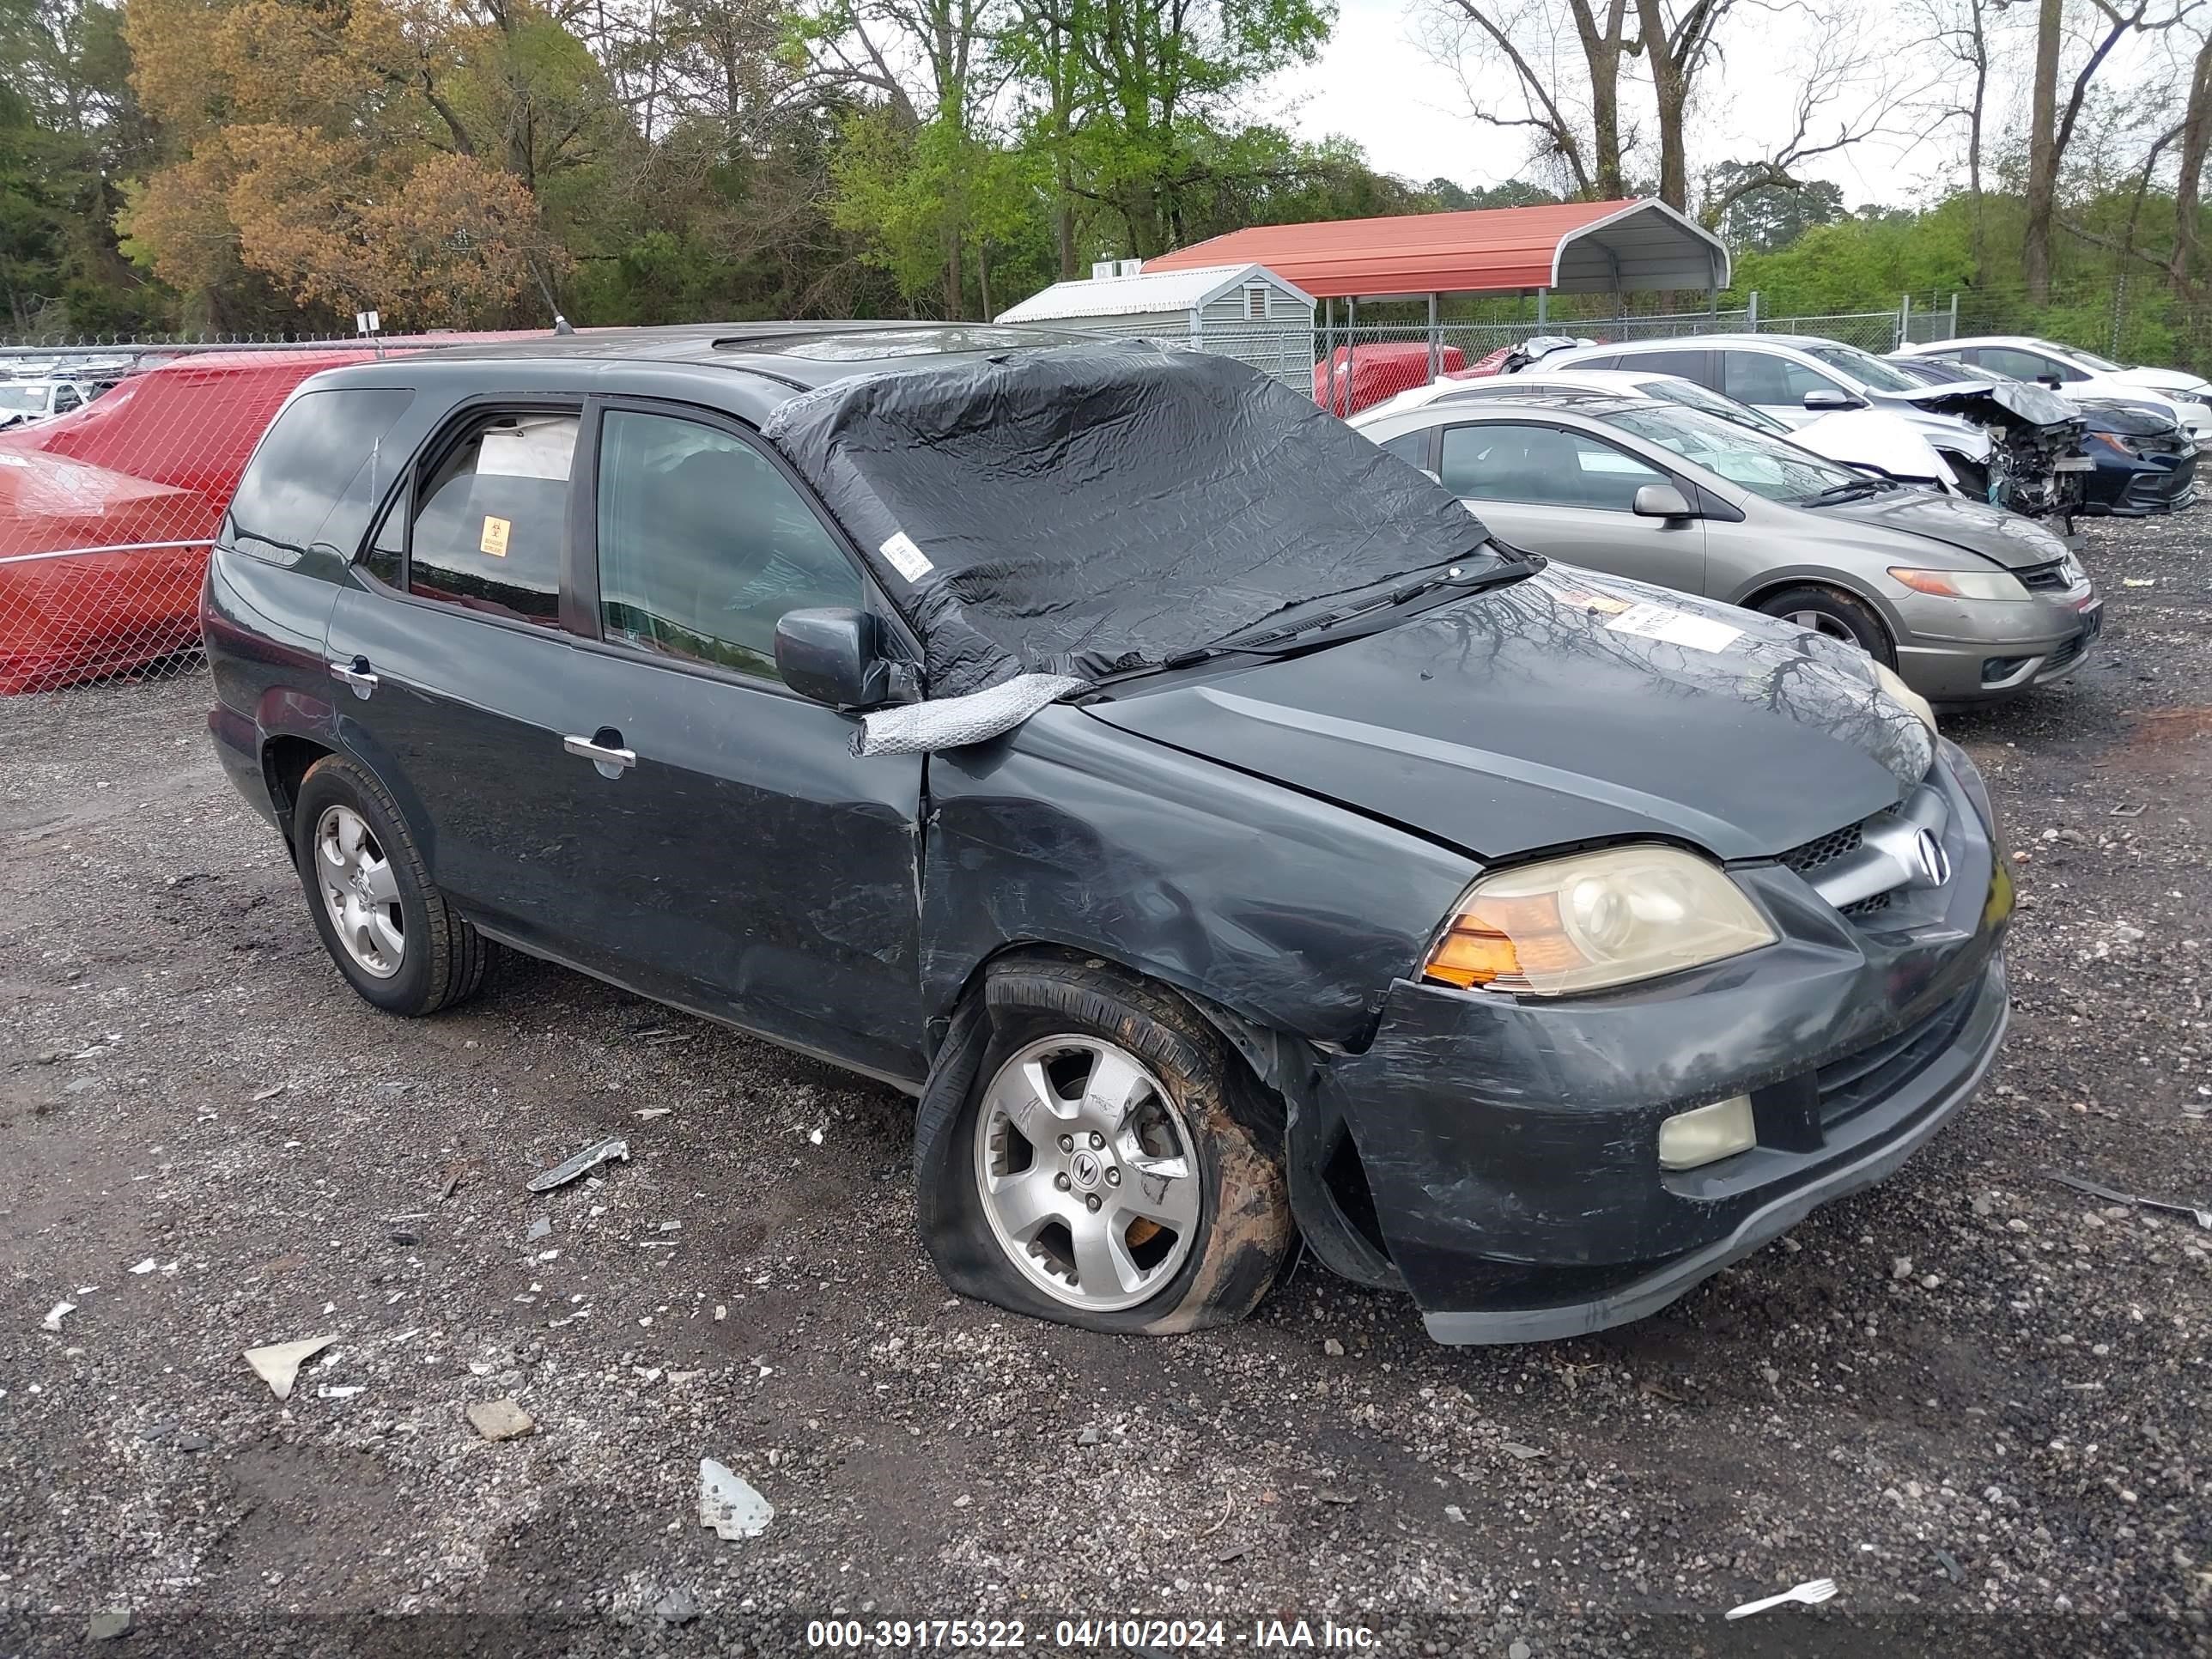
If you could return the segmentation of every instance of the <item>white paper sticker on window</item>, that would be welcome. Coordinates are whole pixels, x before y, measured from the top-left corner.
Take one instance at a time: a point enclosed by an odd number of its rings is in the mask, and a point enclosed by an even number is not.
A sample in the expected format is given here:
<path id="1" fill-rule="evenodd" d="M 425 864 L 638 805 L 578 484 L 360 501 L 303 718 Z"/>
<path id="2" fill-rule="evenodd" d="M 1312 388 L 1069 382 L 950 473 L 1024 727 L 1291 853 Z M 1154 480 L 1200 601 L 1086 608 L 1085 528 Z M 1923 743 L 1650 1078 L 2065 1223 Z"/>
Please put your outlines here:
<path id="1" fill-rule="evenodd" d="M 933 568 L 933 563 L 905 532 L 900 531 L 881 544 L 879 552 L 908 583 L 917 582 Z"/>
<path id="2" fill-rule="evenodd" d="M 478 475 L 514 477 L 568 482 L 580 422 L 574 416 L 561 416 L 547 417 L 523 417 L 511 426 L 488 428 L 481 436 L 477 469 Z"/>
<path id="3" fill-rule="evenodd" d="M 1607 629 L 1711 653 L 1721 652 L 1741 636 L 1742 630 L 1711 619 L 1693 616 L 1659 605 L 1647 603 L 1636 605 L 1607 623 Z"/>

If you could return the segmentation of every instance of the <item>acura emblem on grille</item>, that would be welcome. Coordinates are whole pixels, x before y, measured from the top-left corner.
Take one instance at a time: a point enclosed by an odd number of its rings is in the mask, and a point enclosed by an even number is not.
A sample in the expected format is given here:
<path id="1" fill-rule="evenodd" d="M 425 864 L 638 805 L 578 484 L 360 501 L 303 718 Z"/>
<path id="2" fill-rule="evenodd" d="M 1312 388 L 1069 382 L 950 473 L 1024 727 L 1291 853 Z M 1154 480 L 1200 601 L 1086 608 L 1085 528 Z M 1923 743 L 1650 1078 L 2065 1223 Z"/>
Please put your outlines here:
<path id="1" fill-rule="evenodd" d="M 1924 828 L 1917 832 L 1912 844 L 1922 885 L 1939 888 L 1947 883 L 1950 873 L 1950 867 L 1947 854 L 1934 832 Z"/>

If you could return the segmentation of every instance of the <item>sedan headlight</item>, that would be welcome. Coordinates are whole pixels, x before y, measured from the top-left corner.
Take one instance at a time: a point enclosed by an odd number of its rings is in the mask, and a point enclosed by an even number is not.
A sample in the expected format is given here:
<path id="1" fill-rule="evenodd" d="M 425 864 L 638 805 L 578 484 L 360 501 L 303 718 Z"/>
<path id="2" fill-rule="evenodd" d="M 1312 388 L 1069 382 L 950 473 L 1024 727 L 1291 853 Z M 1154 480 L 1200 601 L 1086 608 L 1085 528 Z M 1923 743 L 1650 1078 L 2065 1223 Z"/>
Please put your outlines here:
<path id="1" fill-rule="evenodd" d="M 1896 672 L 1883 664 L 1869 658 L 1869 662 L 1873 670 L 1877 686 L 1884 693 L 1911 712 L 1924 726 L 1931 735 L 1937 732 L 1936 717 L 1930 704 L 1903 681 Z"/>
<path id="2" fill-rule="evenodd" d="M 1926 569 L 1891 567 L 1888 574 L 1906 587 L 1928 595 L 1971 600 L 2025 602 L 2030 598 L 2027 590 L 2010 572 L 1998 569 L 1974 570 Z"/>
<path id="3" fill-rule="evenodd" d="M 1425 978 L 1456 987 L 1554 995 L 1613 987 L 1717 961 L 1775 942 L 1772 927 L 1735 884 L 1715 865 L 1671 847 L 1646 843 L 1553 860 L 1486 876 L 1470 886 L 1423 964 Z"/>
<path id="4" fill-rule="evenodd" d="M 2123 434 L 2109 432 L 2094 431 L 2085 434 L 2087 441 L 2102 445 L 2124 457 L 2134 459 L 2140 457 L 2140 450 Z"/>

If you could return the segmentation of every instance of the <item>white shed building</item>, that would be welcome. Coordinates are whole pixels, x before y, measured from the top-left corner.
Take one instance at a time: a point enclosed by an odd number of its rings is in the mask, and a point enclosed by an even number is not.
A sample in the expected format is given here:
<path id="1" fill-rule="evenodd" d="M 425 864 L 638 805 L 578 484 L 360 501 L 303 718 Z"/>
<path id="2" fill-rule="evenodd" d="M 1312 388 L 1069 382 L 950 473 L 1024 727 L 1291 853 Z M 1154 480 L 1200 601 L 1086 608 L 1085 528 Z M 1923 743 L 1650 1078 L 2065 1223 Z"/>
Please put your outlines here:
<path id="1" fill-rule="evenodd" d="M 1095 266 L 1092 279 L 1058 283 L 1000 313 L 996 321 L 1006 324 L 1056 324 L 1081 330 L 1151 338 L 1235 357 L 1310 392 L 1315 362 L 1314 299 L 1264 266 L 1249 263 L 1147 273 L 1128 261 Z"/>

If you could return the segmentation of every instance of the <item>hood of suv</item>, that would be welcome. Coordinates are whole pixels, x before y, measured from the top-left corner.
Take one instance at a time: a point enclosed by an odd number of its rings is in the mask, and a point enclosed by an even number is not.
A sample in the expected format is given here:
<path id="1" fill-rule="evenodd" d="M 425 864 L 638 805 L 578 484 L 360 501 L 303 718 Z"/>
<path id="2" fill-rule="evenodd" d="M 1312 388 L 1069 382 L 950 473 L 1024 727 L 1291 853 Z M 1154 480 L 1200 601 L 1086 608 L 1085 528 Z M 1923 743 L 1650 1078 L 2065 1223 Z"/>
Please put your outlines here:
<path id="1" fill-rule="evenodd" d="M 1556 565 L 1536 577 L 1443 607 L 1364 638 L 1247 670 L 1147 686 L 1087 707 L 1091 715 L 1136 733 L 1420 831 L 1487 860 L 1583 842 L 1648 837 L 1688 842 L 1724 860 L 1772 856 L 1890 807 L 1926 775 L 1935 740 L 1913 714 L 1875 690 L 1863 659 L 1808 631 L 1661 589 Z"/>
<path id="2" fill-rule="evenodd" d="M 2051 563 L 2065 556 L 2067 547 L 2056 535 L 2032 520 L 1969 498 L 1901 488 L 1870 496 L 1808 509 L 1825 520 L 1847 520 L 1902 534 L 1933 538 L 1956 549 L 1989 558 L 2011 570 Z"/>

